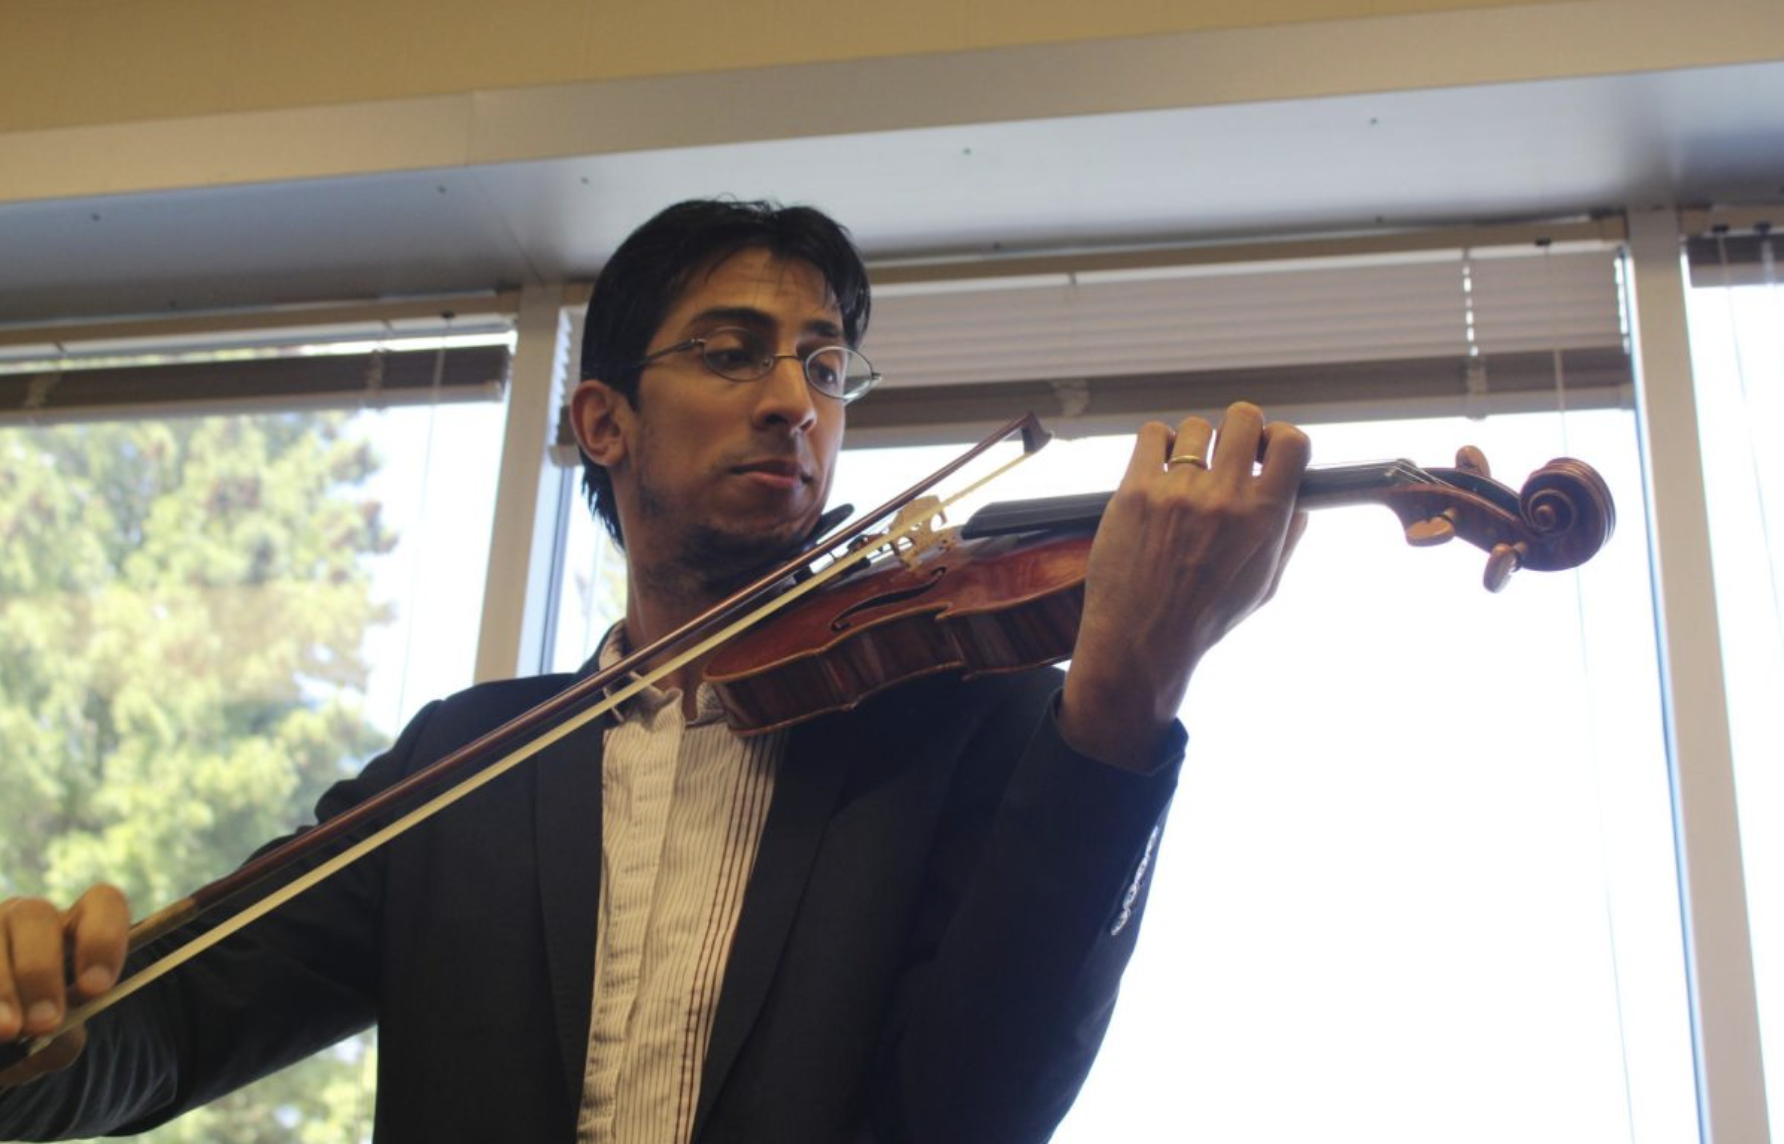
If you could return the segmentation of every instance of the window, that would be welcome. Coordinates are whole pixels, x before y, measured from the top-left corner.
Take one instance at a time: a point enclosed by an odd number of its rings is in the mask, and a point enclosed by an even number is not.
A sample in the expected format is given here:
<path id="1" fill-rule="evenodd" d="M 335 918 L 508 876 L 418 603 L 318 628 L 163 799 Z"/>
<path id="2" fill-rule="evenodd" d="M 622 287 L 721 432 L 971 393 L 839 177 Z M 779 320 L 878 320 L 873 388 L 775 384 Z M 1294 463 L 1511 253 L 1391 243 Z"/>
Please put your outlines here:
<path id="1" fill-rule="evenodd" d="M 1220 266 L 1121 265 L 926 282 L 922 266 L 880 288 L 868 350 L 889 380 L 856 407 L 832 502 L 874 506 L 960 450 L 911 442 L 967 439 L 1025 407 L 1079 440 L 1056 442 L 978 502 L 1114 487 L 1141 418 L 1261 395 L 1267 410 L 1310 426 L 1318 464 L 1400 457 L 1439 467 L 1473 443 L 1512 488 L 1553 457 L 1572 454 L 1599 468 L 1620 504 L 1619 532 L 1578 573 L 1521 573 L 1496 597 L 1479 586 L 1485 555 L 1463 544 L 1412 550 L 1385 509 L 1360 507 L 1318 513 L 1277 598 L 1206 659 L 1188 697 L 1189 756 L 1157 864 L 1144 932 L 1101 1058 L 1057 1140 L 1064 1144 L 1108 1140 L 1694 1140 L 1696 1095 L 1642 498 L 1616 244 L 1580 235 L 1580 242 Z M 624 584 L 610 557 L 573 572 L 582 586 Z"/>
<path id="2" fill-rule="evenodd" d="M 1784 788 L 1777 765 L 1784 736 L 1784 609 L 1784 467 L 1769 436 L 1784 419 L 1784 290 L 1766 240 L 1751 235 L 1695 240 L 1690 249 L 1693 287 L 1688 296 L 1693 361 L 1740 822 L 1743 861 L 1761 1036 L 1769 1050 L 1765 1063 L 1773 1136 L 1784 1135 L 1784 1066 L 1778 1046 L 1784 1043 L 1784 980 L 1778 967 L 1784 955 L 1784 851 L 1776 824 L 1784 817 Z"/>
<path id="3" fill-rule="evenodd" d="M 1443 465 L 1460 443 L 1479 444 L 1508 484 L 1563 452 L 1591 460 L 1625 502 L 1620 534 L 1579 574 L 1519 573 L 1498 597 L 1478 585 L 1484 556 L 1473 548 L 1408 549 L 1386 510 L 1358 507 L 1317 514 L 1277 598 L 1205 660 L 1184 711 L 1191 749 L 1160 854 L 1144 930 L 1104 1052 L 1058 1141 L 1201 1139 L 1544 1140 L 1692 1138 L 1695 1110 L 1670 821 L 1632 423 L 1626 411 L 1313 425 L 1317 461 L 1401 456 Z M 988 496 L 1005 499 L 1114 487 L 1126 459 L 1127 437 L 1055 443 Z M 840 498 L 873 504 L 956 450 L 870 450 L 846 456 Z"/>
<path id="4" fill-rule="evenodd" d="M 546 670 L 573 673 L 594 654 L 607 629 L 624 616 L 626 603 L 626 567 L 623 553 L 613 544 L 602 524 L 595 518 L 582 497 L 580 469 L 571 469 L 558 494 L 563 503 L 564 558 L 557 573 L 557 611 Z"/>
<path id="5" fill-rule="evenodd" d="M 0 764 L 0 895 L 41 892 L 64 902 L 98 879 L 123 885 L 139 917 L 228 872 L 252 849 L 292 828 L 323 789 L 387 744 L 422 701 L 469 684 L 478 614 L 504 409 L 498 400 L 458 404 L 173 416 L 138 407 L 128 418 L 0 427 L 0 730 L 9 744 Z M 146 1137 L 158 1141 L 365 1139 L 371 1131 L 371 1038 L 355 1040 L 194 1113 Z"/>

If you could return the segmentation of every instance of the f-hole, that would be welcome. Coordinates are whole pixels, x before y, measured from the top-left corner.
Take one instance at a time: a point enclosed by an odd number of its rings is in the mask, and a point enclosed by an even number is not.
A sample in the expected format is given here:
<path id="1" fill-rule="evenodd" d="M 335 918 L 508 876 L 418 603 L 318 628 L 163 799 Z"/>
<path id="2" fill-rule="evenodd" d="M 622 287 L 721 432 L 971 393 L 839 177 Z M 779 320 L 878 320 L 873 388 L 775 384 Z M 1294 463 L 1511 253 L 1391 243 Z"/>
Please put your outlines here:
<path id="1" fill-rule="evenodd" d="M 928 579 L 924 582 L 913 586 L 885 593 L 859 601 L 836 616 L 831 623 L 831 631 L 840 633 L 851 626 L 851 618 L 859 613 L 912 599 L 931 591 L 947 571 L 947 567 L 936 567 L 927 572 Z"/>

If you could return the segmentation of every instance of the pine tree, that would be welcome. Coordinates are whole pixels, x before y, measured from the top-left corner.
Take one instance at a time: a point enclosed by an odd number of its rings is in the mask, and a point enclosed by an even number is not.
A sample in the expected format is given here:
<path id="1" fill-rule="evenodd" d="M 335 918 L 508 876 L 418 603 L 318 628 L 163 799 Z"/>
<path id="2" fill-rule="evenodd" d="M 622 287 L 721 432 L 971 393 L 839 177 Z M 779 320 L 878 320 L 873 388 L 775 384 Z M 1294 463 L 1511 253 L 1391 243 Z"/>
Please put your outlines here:
<path id="1" fill-rule="evenodd" d="M 362 487 L 377 461 L 370 447 L 349 435 L 342 415 L 308 414 L 117 422 L 0 431 L 0 896 L 40 893 L 64 904 L 96 880 L 124 888 L 138 916 L 224 874 L 261 843 L 289 831 L 317 796 L 380 744 L 357 703 L 368 673 L 359 650 L 366 628 L 384 618 L 371 597 L 367 558 L 388 550 L 394 541 Z M 364 1046 L 355 1042 L 263 1082 L 144 1137 L 155 1141 L 302 1144 L 355 1140 L 369 1123 Z"/>

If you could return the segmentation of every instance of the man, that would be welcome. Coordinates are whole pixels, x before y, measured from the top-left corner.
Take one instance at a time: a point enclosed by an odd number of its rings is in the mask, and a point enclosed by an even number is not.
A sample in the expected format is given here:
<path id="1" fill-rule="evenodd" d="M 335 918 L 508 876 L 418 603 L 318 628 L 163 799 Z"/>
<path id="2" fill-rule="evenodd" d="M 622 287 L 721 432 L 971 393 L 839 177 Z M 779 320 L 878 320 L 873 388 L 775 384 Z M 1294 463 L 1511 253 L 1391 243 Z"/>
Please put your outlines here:
<path id="1" fill-rule="evenodd" d="M 1092 549 L 1084 612 L 1070 672 L 1034 671 L 970 682 L 930 677 L 790 731 L 743 741 L 722 726 L 696 663 L 632 700 L 609 725 L 584 730 L 94 1021 L 30 1061 L 1 1078 L 0 1134 L 81 1135 L 153 1125 L 377 1020 L 380 1027 L 378 1141 L 500 1140 L 605 1142 L 1038 1141 L 1047 1139 L 1089 1069 L 1135 936 L 1146 871 L 1183 750 L 1175 713 L 1201 655 L 1272 592 L 1299 523 L 1292 504 L 1308 452 L 1304 435 L 1237 404 L 1215 428 L 1202 418 L 1145 426 Z M 594 289 L 573 411 L 594 507 L 625 547 L 630 588 L 627 615 L 598 658 L 653 641 L 799 547 L 820 519 L 843 435 L 844 401 L 873 379 L 857 352 L 870 309 L 864 270 L 844 231 L 813 210 L 696 201 L 665 210 L 617 250 Z M 96 887 L 65 912 L 43 901 L 0 905 L 0 1040 L 48 1032 L 71 1001 L 109 989 L 121 959 L 128 910 L 117 892 Z M 477 687 L 423 710 L 388 753 L 323 798 L 327 817 L 564 688 L 564 676 Z"/>

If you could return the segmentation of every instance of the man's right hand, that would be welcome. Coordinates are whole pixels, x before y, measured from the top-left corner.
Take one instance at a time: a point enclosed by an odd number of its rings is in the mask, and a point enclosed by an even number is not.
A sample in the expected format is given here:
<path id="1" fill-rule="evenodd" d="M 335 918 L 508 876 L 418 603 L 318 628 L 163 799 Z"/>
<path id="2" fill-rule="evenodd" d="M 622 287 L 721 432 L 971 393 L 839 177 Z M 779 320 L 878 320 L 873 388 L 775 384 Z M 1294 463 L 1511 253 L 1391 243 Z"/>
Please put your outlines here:
<path id="1" fill-rule="evenodd" d="M 87 890 L 66 912 L 41 899 L 12 898 L 0 902 L 0 1045 L 42 1036 L 59 1027 L 69 1008 L 103 993 L 115 984 L 127 950 L 129 907 L 124 895 L 115 887 L 100 884 Z M 73 1063 L 85 1044 L 85 1028 L 75 1028 L 28 1059 L 0 1073 L 0 1087 L 14 1086 Z"/>

